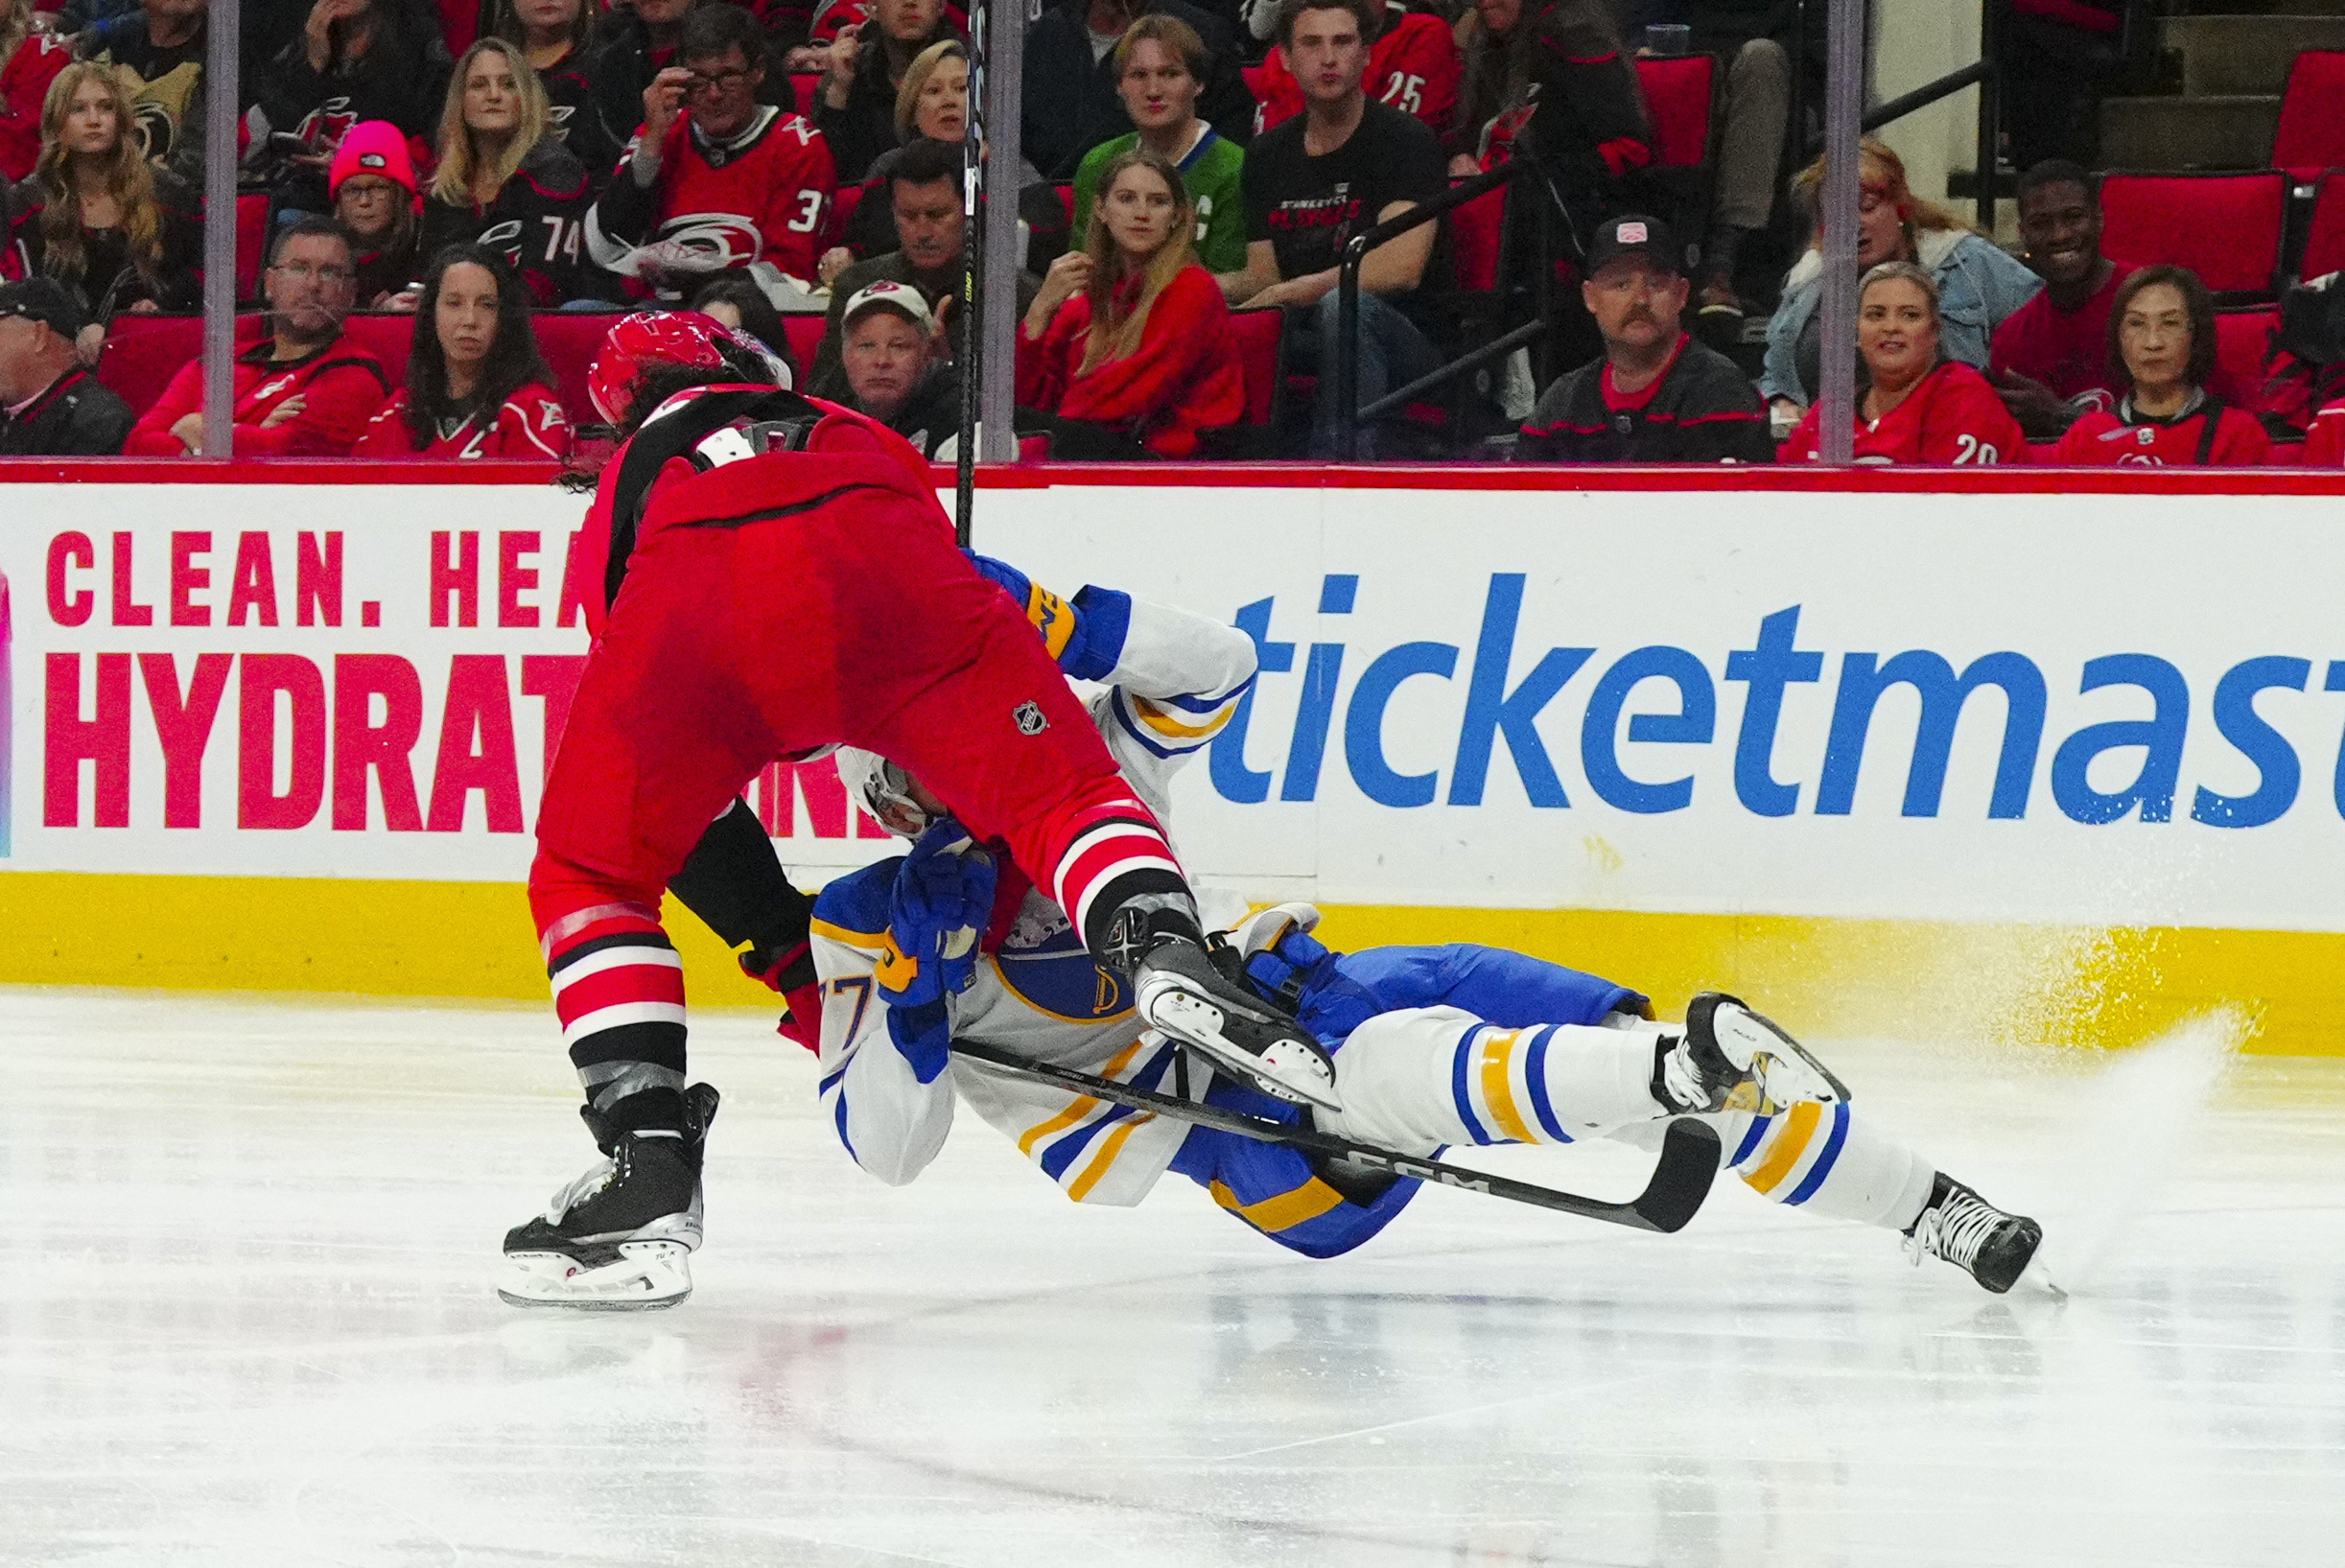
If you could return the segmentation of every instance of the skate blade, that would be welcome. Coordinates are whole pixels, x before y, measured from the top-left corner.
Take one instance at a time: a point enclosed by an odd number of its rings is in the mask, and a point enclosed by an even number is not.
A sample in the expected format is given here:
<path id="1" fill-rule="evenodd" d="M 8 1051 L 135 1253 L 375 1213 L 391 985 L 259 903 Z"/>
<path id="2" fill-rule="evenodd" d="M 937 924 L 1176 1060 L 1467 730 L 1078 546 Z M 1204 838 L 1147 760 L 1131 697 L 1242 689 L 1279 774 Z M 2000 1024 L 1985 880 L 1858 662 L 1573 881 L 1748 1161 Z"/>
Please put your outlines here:
<path id="1" fill-rule="evenodd" d="M 1162 1033 L 1202 1055 L 1218 1069 L 1263 1093 L 1290 1103 L 1306 1104 L 1334 1113 L 1343 1111 L 1342 1101 L 1321 1064 L 1301 1051 L 1295 1052 L 1296 1060 L 1280 1060 L 1275 1043 L 1271 1054 L 1259 1057 L 1224 1041 L 1217 1032 L 1200 1039 L 1177 1027 L 1164 1027 Z"/>
<path id="2" fill-rule="evenodd" d="M 673 1307 L 691 1295 L 690 1249 L 676 1241 L 654 1240 L 618 1243 L 619 1259 L 591 1268 L 561 1252 L 507 1253 L 505 1277 L 497 1289 L 500 1299 L 512 1305 L 526 1307 L 554 1307 L 584 1311 L 647 1311 Z"/>

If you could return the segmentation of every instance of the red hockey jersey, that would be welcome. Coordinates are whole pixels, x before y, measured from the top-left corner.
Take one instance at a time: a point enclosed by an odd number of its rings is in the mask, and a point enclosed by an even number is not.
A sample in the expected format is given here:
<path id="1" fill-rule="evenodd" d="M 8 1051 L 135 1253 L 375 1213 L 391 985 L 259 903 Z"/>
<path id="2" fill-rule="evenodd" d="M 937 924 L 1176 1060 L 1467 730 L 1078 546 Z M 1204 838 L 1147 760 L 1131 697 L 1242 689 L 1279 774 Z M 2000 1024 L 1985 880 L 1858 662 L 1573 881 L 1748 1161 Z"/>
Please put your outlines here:
<path id="1" fill-rule="evenodd" d="M 1432 14 L 1411 12 L 1394 18 L 1372 45 L 1364 85 L 1367 96 L 1415 117 L 1441 135 L 1447 135 L 1456 108 L 1464 63 L 1447 25 Z M 1274 46 L 1265 59 L 1255 82 L 1258 102 L 1256 132 L 1267 129 L 1304 111 L 1301 86 L 1288 70 L 1279 50 Z"/>
<path id="2" fill-rule="evenodd" d="M 2260 466 L 2267 460 L 2271 442 L 2259 421 L 2244 410 L 2207 397 L 2177 416 L 2163 420 L 2133 413 L 2129 400 L 2113 411 L 2099 409 L 2085 413 L 2064 433 L 2050 461 L 2062 466 L 2145 465 L 2149 466 Z"/>
<path id="3" fill-rule="evenodd" d="M 532 382 L 506 398 L 491 418 L 476 413 L 457 421 L 439 420 L 433 439 L 421 450 L 415 449 L 407 421 L 409 392 L 403 386 L 372 420 L 351 455 L 356 457 L 420 460 L 515 459 L 563 459 L 569 453 L 574 430 L 553 390 Z"/>
<path id="4" fill-rule="evenodd" d="M 686 112 L 668 136 L 659 178 L 647 189 L 637 184 L 629 167 L 641 128 L 610 182 L 587 215 L 588 250 L 597 264 L 632 280 L 636 293 L 680 294 L 695 277 L 768 262 L 786 274 L 810 284 L 836 180 L 832 157 L 823 134 L 797 115 L 762 105 L 739 135 L 719 143 L 703 134 Z"/>
<path id="5" fill-rule="evenodd" d="M 388 380 L 377 359 L 342 336 L 299 360 L 271 361 L 272 340 L 267 339 L 237 355 L 234 373 L 233 437 L 237 456 L 345 456 L 389 392 Z M 157 402 L 138 420 L 123 449 L 127 456 L 177 456 L 188 449 L 170 428 L 185 415 L 201 411 L 203 365 L 199 358 L 177 370 Z M 280 405 L 298 395 L 305 400 L 302 411 L 290 419 L 264 429 L 260 423 Z"/>
<path id="6" fill-rule="evenodd" d="M 1228 306 L 1210 272 L 1194 264 L 1178 273 L 1154 303 L 1135 353 L 1079 373 L 1091 319 L 1088 297 L 1078 293 L 1060 307 L 1040 339 L 1027 338 L 1021 325 L 1016 348 L 1016 400 L 1021 405 L 1126 431 L 1161 456 L 1184 457 L 1196 453 L 1200 430 L 1236 425 L 1245 415 L 1244 385 L 1231 339 Z"/>
<path id="7" fill-rule="evenodd" d="M 2303 466 L 2345 467 L 2345 399 L 2322 407 L 2310 422 L 2300 459 Z"/>
<path id="8" fill-rule="evenodd" d="M 1854 447 L 1855 461 L 1883 464 L 1954 465 L 2028 462 L 2029 456 L 2024 433 L 1982 374 L 1964 363 L 1948 361 L 1928 373 L 1897 407 L 1875 422 L 1857 418 Z M 1820 410 L 1813 406 L 1777 455 L 1780 461 L 1814 460 L 1819 456 Z"/>
<path id="9" fill-rule="evenodd" d="M 73 58 L 70 48 L 54 35 L 35 34 L 25 37 L 0 68 L 0 180 L 18 181 L 30 176 L 40 147 L 42 110 L 48 86 Z"/>

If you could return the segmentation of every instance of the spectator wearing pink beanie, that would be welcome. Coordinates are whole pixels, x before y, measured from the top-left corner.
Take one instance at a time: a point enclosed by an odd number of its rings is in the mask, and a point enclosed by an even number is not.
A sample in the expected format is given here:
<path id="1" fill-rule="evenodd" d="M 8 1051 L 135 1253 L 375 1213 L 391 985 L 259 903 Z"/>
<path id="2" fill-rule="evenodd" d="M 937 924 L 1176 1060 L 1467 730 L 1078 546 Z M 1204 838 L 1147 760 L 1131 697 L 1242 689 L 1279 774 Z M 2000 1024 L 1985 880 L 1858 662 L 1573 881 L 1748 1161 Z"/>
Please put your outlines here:
<path id="1" fill-rule="evenodd" d="M 352 235 L 356 249 L 356 303 L 363 309 L 382 308 L 420 277 L 418 180 L 404 134 L 391 122 L 378 120 L 356 123 L 338 145 L 330 167 L 329 189 L 335 217 Z"/>

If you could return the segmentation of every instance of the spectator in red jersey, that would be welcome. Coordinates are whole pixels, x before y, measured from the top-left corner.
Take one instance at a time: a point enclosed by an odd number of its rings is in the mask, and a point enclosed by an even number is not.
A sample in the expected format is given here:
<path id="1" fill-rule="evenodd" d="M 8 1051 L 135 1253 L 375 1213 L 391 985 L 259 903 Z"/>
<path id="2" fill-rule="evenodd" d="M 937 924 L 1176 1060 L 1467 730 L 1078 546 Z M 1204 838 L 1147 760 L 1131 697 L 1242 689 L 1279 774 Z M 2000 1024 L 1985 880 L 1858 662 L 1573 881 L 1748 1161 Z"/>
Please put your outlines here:
<path id="1" fill-rule="evenodd" d="M 698 0 L 633 0 L 627 7 L 609 6 L 589 72 L 596 108 L 607 145 L 623 151 L 645 111 L 645 94 L 660 72 L 675 65 L 684 21 Z M 598 179 L 609 172 L 598 171 Z"/>
<path id="2" fill-rule="evenodd" d="M 517 47 L 499 37 L 486 37 L 468 48 L 450 82 L 439 129 L 438 164 L 423 215 L 423 254 L 435 257 L 447 246 L 479 243 L 503 254 L 537 307 L 555 307 L 591 293 L 586 277 L 592 266 L 583 255 L 585 215 L 592 204 L 585 169 L 551 128 L 550 105 L 539 79 Z"/>
<path id="3" fill-rule="evenodd" d="M 352 306 L 355 274 L 354 250 L 347 235 L 330 219 L 316 215 L 293 222 L 276 235 L 264 281 L 271 335 L 236 356 L 231 415 L 238 456 L 344 456 L 389 394 L 389 381 L 376 358 L 348 340 L 341 330 Z M 200 449 L 203 366 L 199 357 L 178 369 L 156 403 L 139 419 L 124 448 L 129 456 L 191 456 Z"/>
<path id="4" fill-rule="evenodd" d="M 32 174 L 40 149 L 42 109 L 48 86 L 74 58 L 65 41 L 50 34 L 33 29 L 33 0 L 6 0 L 0 7 L 0 185 L 24 179 Z"/>
<path id="5" fill-rule="evenodd" d="M 901 433 L 926 456 L 935 456 L 941 444 L 957 434 L 961 386 L 956 370 L 942 353 L 943 341 L 920 291 L 910 285 L 880 280 L 848 300 L 844 316 L 842 361 L 848 394 L 839 401 Z"/>
<path id="6" fill-rule="evenodd" d="M 860 182 L 870 175 L 874 162 L 900 144 L 897 100 L 907 71 L 915 59 L 936 44 L 959 36 L 944 16 L 944 0 L 873 0 L 870 20 L 842 29 L 833 40 L 813 118 L 831 146 L 841 182 Z"/>
<path id="7" fill-rule="evenodd" d="M 470 244 L 451 246 L 435 253 L 422 285 L 428 310 L 413 335 L 405 386 L 375 415 L 355 449 L 354 456 L 440 459 L 505 458 L 560 459 L 568 456 L 573 432 L 533 339 L 527 293 L 494 248 Z"/>
<path id="8" fill-rule="evenodd" d="M 1439 15 L 1413 10 L 1396 0 L 1386 0 L 1380 29 L 1372 39 L 1365 88 L 1371 98 L 1417 117 L 1438 134 L 1448 135 L 1456 119 L 1464 59 L 1449 24 Z M 1265 57 L 1255 87 L 1258 105 L 1255 128 L 1257 134 L 1303 111 L 1303 94 L 1276 49 Z M 1248 25 L 1257 38 L 1267 42 L 1276 36 L 1278 5 L 1264 0 L 1248 10 Z"/>
<path id="9" fill-rule="evenodd" d="M 292 136 L 304 145 L 290 160 L 286 177 L 274 194 L 279 208 L 316 213 L 328 205 L 326 182 L 336 146 L 354 125 L 366 120 L 387 120 L 410 136 L 427 135 L 445 78 L 446 52 L 428 17 L 397 0 L 314 0 L 299 35 L 259 71 L 253 92 L 270 131 Z"/>
<path id="10" fill-rule="evenodd" d="M 575 156 L 586 172 L 590 186 L 598 189 L 616 165 L 621 145 L 604 130 L 590 74 L 596 53 L 598 6 L 591 0 L 492 0 L 489 33 L 518 47 L 541 81 L 548 102 L 548 131 Z"/>
<path id="11" fill-rule="evenodd" d="M 2108 355 L 2119 370 L 2126 391 L 2114 410 L 2096 410 L 2076 419 L 2062 438 L 2052 460 L 2065 465 L 2261 465 L 2269 458 L 2270 442 L 2261 423 L 2249 412 L 2227 404 L 2208 390 L 2216 361 L 2216 329 L 2213 302 L 2201 280 L 2190 269 L 2161 264 L 2136 269 L 2119 287 L 2106 339 Z"/>
<path id="12" fill-rule="evenodd" d="M 1195 207 L 1177 168 L 1154 153 L 1137 150 L 1118 155 L 1102 173 L 1101 193 L 1082 247 L 1055 260 L 1020 327 L 1017 348 L 1018 401 L 1059 415 L 1058 456 L 1190 456 L 1198 451 L 1200 431 L 1238 424 L 1245 410 L 1242 378 L 1230 340 L 1229 312 L 1218 283 L 1194 256 Z"/>
<path id="13" fill-rule="evenodd" d="M 2109 316 L 2121 284 L 2132 268 L 2107 259 L 2100 250 L 2101 217 L 2094 176 L 2075 163 L 2050 159 L 2026 171 L 2016 191 L 2019 223 L 2027 263 L 2044 281 L 2044 289 L 2005 318 L 1991 339 L 1989 376 L 2026 433 L 2036 437 L 2057 436 L 2086 411 L 2113 407 L 2123 386 L 2107 353 Z"/>
<path id="14" fill-rule="evenodd" d="M 182 211 L 183 193 L 141 156 L 131 127 L 132 110 L 125 81 L 106 66 L 78 61 L 52 79 L 42 109 L 43 144 L 34 176 L 15 191 L 5 270 L 14 276 L 47 275 L 68 288 L 87 318 L 103 327 L 118 312 L 191 311 L 200 305 L 199 224 Z"/>
<path id="15" fill-rule="evenodd" d="M 756 100 L 764 75 L 762 35 L 746 11 L 713 3 L 688 15 L 676 65 L 662 71 L 644 95 L 645 118 L 619 173 L 590 210 L 585 233 L 595 263 L 634 280 L 637 291 L 675 298 L 711 273 L 747 268 L 777 286 L 787 280 L 803 291 L 811 287 L 835 177 L 825 137 L 800 117 Z"/>
<path id="16" fill-rule="evenodd" d="M 0 457 L 118 455 L 134 421 L 127 403 L 96 380 L 81 362 L 75 342 L 87 322 L 71 294 L 52 279 L 33 278 L 0 286 Z"/>
<path id="17" fill-rule="evenodd" d="M 1772 462 L 1776 457 L 1763 407 L 1749 380 L 1725 356 L 1692 339 L 1680 325 L 1690 292 L 1681 250 L 1665 224 L 1654 219 L 1631 216 L 1601 224 L 1590 246 L 1582 296 L 1605 341 L 1605 355 L 1552 384 L 1517 434 L 1515 460 L 1576 462 Z"/>
<path id="18" fill-rule="evenodd" d="M 363 309 L 397 308 L 402 293 L 411 288 L 421 269 L 416 177 L 404 136 L 388 122 L 374 121 L 355 125 L 337 148 L 329 180 L 334 214 L 357 246 L 355 298 Z"/>
<path id="19" fill-rule="evenodd" d="M 1231 24 L 1188 0 L 1059 0 L 1046 6 L 1026 31 L 1021 74 L 1021 148 L 1026 157 L 1051 179 L 1071 179 L 1083 156 L 1097 144 L 1134 129 L 1118 92 L 1114 53 L 1115 44 L 1138 14 L 1176 15 L 1203 39 L 1210 60 L 1197 110 L 1230 139 L 1245 146 L 1252 136 L 1255 102 L 1239 69 L 1235 35 Z"/>
<path id="20" fill-rule="evenodd" d="M 1860 396 L 1855 424 L 1855 461 L 1890 464 L 1955 465 L 2028 461 L 2024 434 L 1980 370 L 1941 354 L 1937 286 L 1929 270 L 1902 260 L 1872 267 L 1860 283 L 1859 349 L 1870 386 Z M 1811 407 L 1779 454 L 1780 461 L 1813 460 L 1820 456 L 1819 409 Z"/>

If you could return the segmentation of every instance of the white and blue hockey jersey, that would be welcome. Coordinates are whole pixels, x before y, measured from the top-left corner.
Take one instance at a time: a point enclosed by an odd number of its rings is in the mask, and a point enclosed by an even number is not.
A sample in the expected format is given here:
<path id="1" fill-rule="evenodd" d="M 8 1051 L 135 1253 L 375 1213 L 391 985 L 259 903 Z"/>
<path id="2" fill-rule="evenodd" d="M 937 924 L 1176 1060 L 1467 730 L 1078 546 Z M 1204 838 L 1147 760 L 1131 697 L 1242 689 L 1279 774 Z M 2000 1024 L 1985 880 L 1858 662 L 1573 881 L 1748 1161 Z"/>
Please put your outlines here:
<path id="1" fill-rule="evenodd" d="M 923 1075 L 903 1036 L 903 1023 L 879 995 L 876 976 L 885 947 L 898 856 L 832 880 L 815 901 L 811 939 L 823 1001 L 819 1087 L 826 1115 L 856 1162 L 893 1185 L 911 1181 L 932 1160 L 950 1129 L 956 1094 L 1032 1159 L 1075 1201 L 1126 1205 L 1137 1203 L 1172 1160 L 1188 1125 L 998 1074 L 958 1057 Z M 1087 704 L 1122 773 L 1162 821 L 1169 821 L 1167 787 L 1172 775 L 1219 733 L 1255 678 L 1256 654 L 1247 634 L 1197 615 L 1093 587 L 1065 602 L 994 562 L 980 563 L 1018 598 L 1069 678 L 1100 685 Z M 948 1000 L 951 1035 L 1115 1080 L 1203 1098 L 1210 1076 L 1196 1065 L 1177 1075 L 1178 1047 L 1143 1033 L 1123 977 L 1096 965 L 1059 906 L 1030 886 L 997 941 L 989 941 L 972 985 Z"/>

